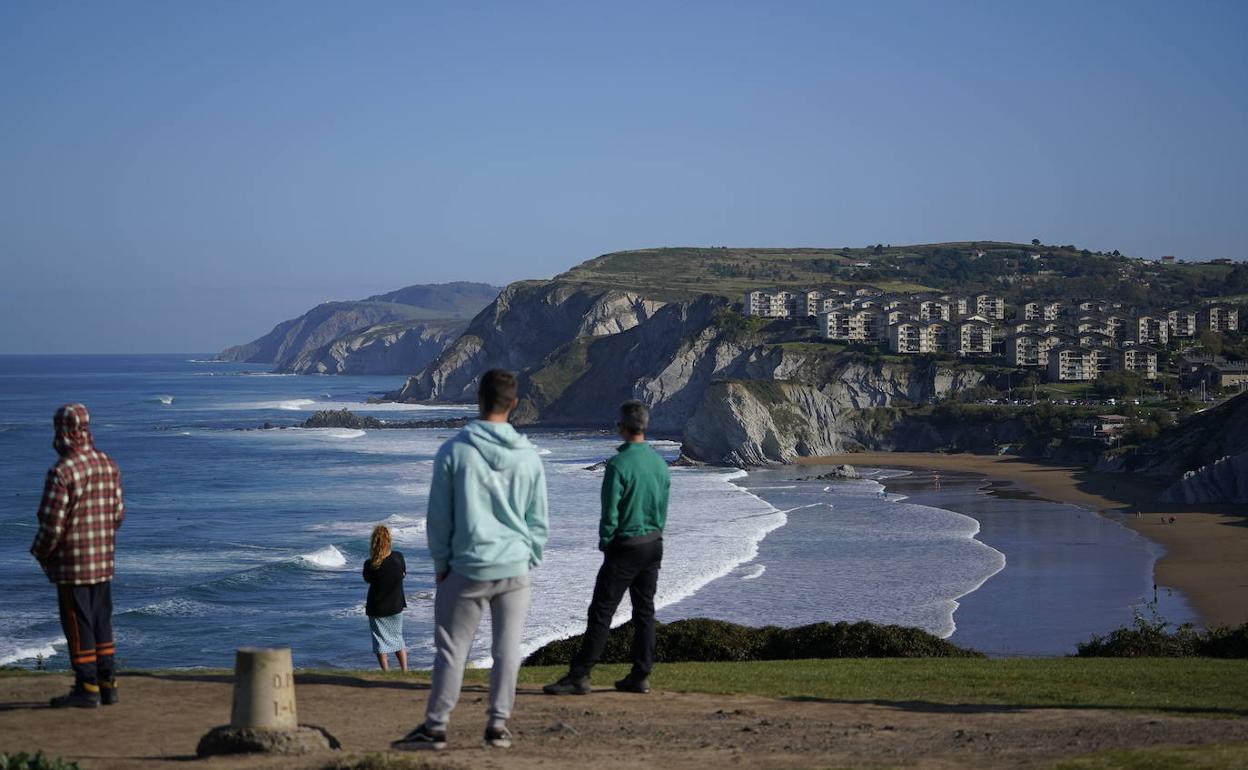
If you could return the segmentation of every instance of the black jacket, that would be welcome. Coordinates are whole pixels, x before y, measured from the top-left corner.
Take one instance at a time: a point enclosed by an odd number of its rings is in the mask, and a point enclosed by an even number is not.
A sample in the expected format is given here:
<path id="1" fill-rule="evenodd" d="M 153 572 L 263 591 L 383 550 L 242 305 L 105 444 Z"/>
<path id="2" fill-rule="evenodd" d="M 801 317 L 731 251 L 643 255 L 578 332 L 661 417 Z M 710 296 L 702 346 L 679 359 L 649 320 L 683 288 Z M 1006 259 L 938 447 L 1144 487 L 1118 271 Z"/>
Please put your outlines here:
<path id="1" fill-rule="evenodd" d="M 407 606 L 403 588 L 403 580 L 406 570 L 405 560 L 401 552 L 394 551 L 375 569 L 370 560 L 366 560 L 363 569 L 363 579 L 370 584 L 366 602 L 366 614 L 371 617 L 384 617 L 399 613 Z"/>

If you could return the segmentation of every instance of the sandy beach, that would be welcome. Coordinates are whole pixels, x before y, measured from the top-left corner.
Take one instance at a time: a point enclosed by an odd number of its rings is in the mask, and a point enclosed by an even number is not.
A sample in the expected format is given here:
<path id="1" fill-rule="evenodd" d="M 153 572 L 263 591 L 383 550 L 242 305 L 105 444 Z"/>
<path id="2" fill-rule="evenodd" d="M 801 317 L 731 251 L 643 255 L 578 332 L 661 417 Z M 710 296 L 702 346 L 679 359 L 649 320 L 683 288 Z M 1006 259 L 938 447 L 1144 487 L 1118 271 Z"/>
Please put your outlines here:
<path id="1" fill-rule="evenodd" d="M 956 472 L 980 474 L 992 481 L 1010 483 L 1048 500 L 1081 506 L 1109 517 L 1162 545 L 1166 552 L 1156 566 L 1156 583 L 1182 591 L 1209 625 L 1237 625 L 1248 621 L 1248 513 L 1243 508 L 1228 506 L 1181 506 L 1157 504 L 1158 486 L 1130 475 L 1093 473 L 1083 469 L 1008 456 L 878 452 L 846 454 L 802 460 L 807 465 L 848 463 L 856 466 Z M 1175 524 L 1164 523 L 1162 517 L 1175 516 Z"/>

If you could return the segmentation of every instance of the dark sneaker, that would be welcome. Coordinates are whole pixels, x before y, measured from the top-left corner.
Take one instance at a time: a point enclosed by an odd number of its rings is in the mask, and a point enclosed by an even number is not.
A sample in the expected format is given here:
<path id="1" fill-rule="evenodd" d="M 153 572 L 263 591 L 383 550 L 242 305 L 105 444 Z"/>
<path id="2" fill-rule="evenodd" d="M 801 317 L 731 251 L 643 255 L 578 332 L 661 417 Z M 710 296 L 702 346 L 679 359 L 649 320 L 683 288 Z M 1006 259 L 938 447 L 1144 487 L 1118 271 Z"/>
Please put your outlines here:
<path id="1" fill-rule="evenodd" d="M 119 698 L 116 681 L 108 683 L 101 683 L 100 688 L 100 701 L 103 706 L 115 705 L 119 702 Z"/>
<path id="2" fill-rule="evenodd" d="M 630 693 L 643 694 L 648 694 L 651 690 L 648 678 L 643 677 L 639 678 L 629 676 L 621 680 L 616 681 L 614 686 L 617 691 Z"/>
<path id="3" fill-rule="evenodd" d="M 99 692 L 92 692 L 81 686 L 76 686 L 66 695 L 55 697 L 50 700 L 50 708 L 96 708 L 100 706 L 101 700 Z"/>
<path id="4" fill-rule="evenodd" d="M 570 674 L 565 676 L 556 682 L 543 687 L 543 692 L 550 695 L 583 695 L 591 692 L 590 677 L 577 677 Z"/>
<path id="5" fill-rule="evenodd" d="M 435 731 L 428 728 L 425 724 L 422 724 L 400 739 L 391 743 L 391 749 L 403 751 L 442 750 L 447 748 L 447 737 L 445 731 Z"/>
<path id="6" fill-rule="evenodd" d="M 487 727 L 484 734 L 484 743 L 486 747 L 490 747 L 504 749 L 510 748 L 512 744 L 512 733 L 504 726 L 502 727 Z"/>

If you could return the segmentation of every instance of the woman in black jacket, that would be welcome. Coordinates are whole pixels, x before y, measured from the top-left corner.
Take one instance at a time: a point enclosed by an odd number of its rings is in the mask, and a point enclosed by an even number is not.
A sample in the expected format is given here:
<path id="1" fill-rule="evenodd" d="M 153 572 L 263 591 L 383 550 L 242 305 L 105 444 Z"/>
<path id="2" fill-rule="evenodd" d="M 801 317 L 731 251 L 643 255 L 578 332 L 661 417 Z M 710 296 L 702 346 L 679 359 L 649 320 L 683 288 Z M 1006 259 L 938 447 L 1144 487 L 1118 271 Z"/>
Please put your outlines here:
<path id="1" fill-rule="evenodd" d="M 402 610 L 407 606 L 402 582 L 406 572 L 405 560 L 401 552 L 393 550 L 391 533 L 387 527 L 380 525 L 373 529 L 370 544 L 370 558 L 364 563 L 363 578 L 369 585 L 366 604 L 366 613 L 369 619 L 374 652 L 383 671 L 389 671 L 388 654 L 394 652 L 402 671 L 408 671 L 408 660 L 402 631 L 403 619 Z"/>

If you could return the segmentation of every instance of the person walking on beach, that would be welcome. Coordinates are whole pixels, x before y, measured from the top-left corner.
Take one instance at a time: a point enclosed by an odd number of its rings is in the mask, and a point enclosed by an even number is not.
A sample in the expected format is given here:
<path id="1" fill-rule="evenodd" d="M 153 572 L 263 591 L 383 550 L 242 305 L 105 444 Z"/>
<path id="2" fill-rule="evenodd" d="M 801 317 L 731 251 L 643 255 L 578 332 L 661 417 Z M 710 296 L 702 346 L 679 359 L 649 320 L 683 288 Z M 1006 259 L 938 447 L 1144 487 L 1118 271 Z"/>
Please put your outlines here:
<path id="1" fill-rule="evenodd" d="M 520 638 L 530 602 L 530 571 L 541 563 L 548 530 L 547 491 L 543 467 L 536 448 L 507 422 L 518 402 L 516 376 L 498 368 L 483 374 L 478 391 L 479 417 L 442 445 L 435 458 L 425 530 L 437 577 L 434 616 L 435 660 L 424 722 L 391 746 L 400 750 L 447 748 L 447 723 L 460 695 L 465 665 L 484 610 L 489 607 L 492 627 L 492 665 L 485 745 L 500 748 L 511 747 L 512 736 L 506 724 L 511 715 L 520 663 Z"/>
<path id="2" fill-rule="evenodd" d="M 645 442 L 650 410 L 639 401 L 628 401 L 621 405 L 617 430 L 625 442 L 606 466 L 601 491 L 601 517 L 599 531 L 599 548 L 604 554 L 588 612 L 587 629 L 580 648 L 572 660 L 568 674 L 543 689 L 551 695 L 586 694 L 591 691 L 590 676 L 605 647 L 612 620 L 626 590 L 630 596 L 634 629 L 631 673 L 614 684 L 618 691 L 644 694 L 650 691 L 649 679 L 655 655 L 655 629 L 654 600 L 663 553 L 663 539 L 670 489 L 670 476 L 667 462 Z"/>
<path id="3" fill-rule="evenodd" d="M 391 532 L 385 525 L 378 525 L 373 529 L 370 541 L 370 557 L 363 565 L 363 578 L 369 585 L 366 603 L 366 614 L 369 620 L 373 649 L 382 671 L 389 671 L 388 654 L 394 652 L 402 672 L 408 672 L 407 653 L 403 633 L 403 610 L 406 606 L 403 582 L 406 572 L 405 560 L 402 553 L 393 549 Z"/>
<path id="4" fill-rule="evenodd" d="M 124 506 L 120 472 L 115 462 L 94 446 L 88 409 L 80 403 L 62 406 L 54 415 L 55 438 L 53 444 L 59 458 L 47 474 L 38 516 L 38 530 L 30 551 L 57 589 L 59 614 L 76 680 L 69 694 L 51 699 L 53 708 L 75 707 L 90 708 L 118 703 L 112 616 L 111 586 L 114 575 L 115 531 L 123 524 Z"/>

